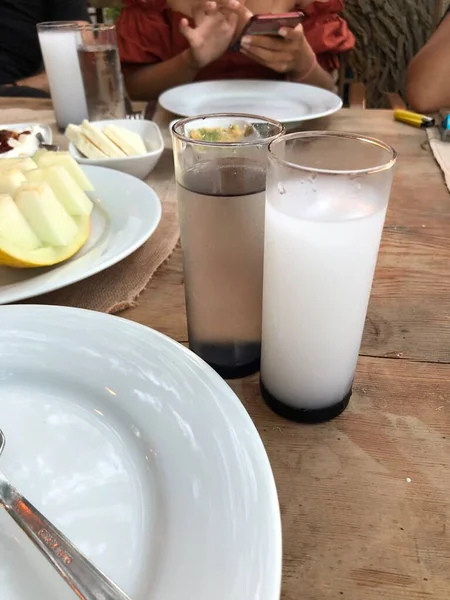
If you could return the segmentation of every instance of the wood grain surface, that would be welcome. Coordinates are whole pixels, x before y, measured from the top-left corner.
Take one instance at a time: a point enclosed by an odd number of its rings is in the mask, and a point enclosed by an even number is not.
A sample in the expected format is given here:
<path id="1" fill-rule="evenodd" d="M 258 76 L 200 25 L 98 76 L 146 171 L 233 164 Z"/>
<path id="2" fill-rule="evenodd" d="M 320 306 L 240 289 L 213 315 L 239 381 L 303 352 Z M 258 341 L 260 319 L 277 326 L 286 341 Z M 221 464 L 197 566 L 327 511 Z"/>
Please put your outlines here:
<path id="1" fill-rule="evenodd" d="M 447 600 L 450 596 L 450 540 L 447 528 L 450 517 L 449 449 L 450 434 L 450 197 L 439 169 L 425 143 L 425 132 L 394 122 L 389 111 L 345 110 L 315 127 L 357 132 L 375 136 L 395 146 L 399 158 L 351 403 L 347 411 L 336 420 L 322 425 L 304 426 L 285 421 L 271 412 L 260 399 L 257 376 L 230 383 L 253 419 L 265 444 L 277 483 L 283 522 L 284 546 L 283 600 Z M 181 252 L 178 247 L 169 260 L 159 269 L 135 307 L 120 315 L 152 327 L 183 343 L 187 343 Z M 173 181 L 171 161 L 165 160 L 155 172 L 155 179 Z M 171 116 L 158 111 L 155 118 L 162 126 L 169 146 L 167 125 Z"/>
<path id="2" fill-rule="evenodd" d="M 450 432 L 450 323 L 450 197 L 441 173 L 427 145 L 425 132 L 394 122 L 390 111 L 343 110 L 337 115 L 312 126 L 342 131 L 347 130 L 377 137 L 394 146 L 398 153 L 396 175 L 372 294 L 352 401 L 348 410 L 333 422 L 317 426 L 302 426 L 282 420 L 262 404 L 256 376 L 230 383 L 256 424 L 269 455 L 278 488 L 283 522 L 284 552 L 283 600 L 391 600 L 446 599 L 450 598 L 450 538 L 446 529 L 450 513 L 450 484 L 448 480 Z M 180 341 L 187 342 L 181 252 L 179 248 L 154 277 L 136 308 L 128 311 L 122 316 L 147 324 Z M 160 111 L 154 116 L 165 130 L 171 117 Z"/>

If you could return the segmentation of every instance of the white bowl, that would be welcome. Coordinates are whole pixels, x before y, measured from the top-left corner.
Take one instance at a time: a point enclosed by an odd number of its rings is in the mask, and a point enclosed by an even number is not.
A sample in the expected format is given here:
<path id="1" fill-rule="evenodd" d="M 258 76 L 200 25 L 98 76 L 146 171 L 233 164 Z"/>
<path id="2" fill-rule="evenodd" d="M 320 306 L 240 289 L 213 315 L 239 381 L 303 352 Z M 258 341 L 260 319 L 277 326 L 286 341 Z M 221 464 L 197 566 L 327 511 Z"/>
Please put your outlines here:
<path id="1" fill-rule="evenodd" d="M 111 124 L 119 126 L 139 134 L 142 138 L 148 151 L 145 155 L 120 158 L 89 159 L 84 157 L 71 142 L 69 145 L 69 152 L 75 158 L 77 162 L 83 165 L 89 165 L 100 166 L 120 171 L 134 176 L 140 179 L 145 179 L 155 167 L 164 149 L 164 142 L 160 129 L 153 121 L 145 120 L 121 119 L 123 120 L 109 120 L 93 122 L 92 125 L 100 129 Z"/>

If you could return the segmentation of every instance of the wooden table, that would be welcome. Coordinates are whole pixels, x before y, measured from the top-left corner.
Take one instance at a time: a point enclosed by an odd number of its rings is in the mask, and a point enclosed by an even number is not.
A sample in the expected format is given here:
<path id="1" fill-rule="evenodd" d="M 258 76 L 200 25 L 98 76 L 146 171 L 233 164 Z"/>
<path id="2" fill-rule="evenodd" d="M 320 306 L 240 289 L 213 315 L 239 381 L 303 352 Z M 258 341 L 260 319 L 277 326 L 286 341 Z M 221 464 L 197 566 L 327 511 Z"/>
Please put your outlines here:
<path id="1" fill-rule="evenodd" d="M 450 537 L 446 529 L 450 516 L 450 413 L 450 197 L 430 150 L 422 147 L 426 137 L 423 132 L 394 122 L 390 112 L 344 110 L 319 126 L 337 130 L 347 130 L 376 136 L 393 145 L 400 154 L 350 408 L 339 418 L 323 425 L 303 426 L 286 421 L 273 414 L 260 399 L 257 375 L 230 383 L 254 420 L 268 452 L 277 483 L 283 522 L 284 546 L 283 600 L 416 600 L 420 599 L 447 600 L 450 596 Z M 161 267 L 139 299 L 138 307 L 125 311 L 122 316 L 157 329 L 180 342 L 187 343 L 181 253 L 178 247 L 169 260 Z M 173 178 L 171 160 L 163 160 L 154 177 Z M 169 116 L 158 112 L 155 119 L 167 125 Z"/>

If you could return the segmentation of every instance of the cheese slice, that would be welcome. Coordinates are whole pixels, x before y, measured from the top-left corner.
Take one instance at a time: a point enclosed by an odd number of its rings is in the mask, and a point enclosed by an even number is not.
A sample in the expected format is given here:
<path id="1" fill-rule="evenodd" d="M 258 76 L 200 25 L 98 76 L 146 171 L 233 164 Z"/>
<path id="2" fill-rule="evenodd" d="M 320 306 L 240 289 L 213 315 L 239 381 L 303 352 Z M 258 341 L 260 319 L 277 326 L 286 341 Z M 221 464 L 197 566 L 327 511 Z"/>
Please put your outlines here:
<path id="1" fill-rule="evenodd" d="M 89 159 L 102 159 L 107 158 L 107 155 L 88 139 L 82 132 L 81 127 L 71 124 L 66 128 L 65 135 L 74 145 L 82 155 Z"/>
<path id="2" fill-rule="evenodd" d="M 147 153 L 148 151 L 140 135 L 124 128 L 114 125 L 109 125 L 103 129 L 103 133 L 128 156 L 140 156 Z"/>
<path id="3" fill-rule="evenodd" d="M 84 137 L 88 139 L 91 144 L 93 144 L 103 152 L 108 158 L 122 158 L 127 155 L 107 137 L 100 129 L 95 127 L 85 119 L 81 126 L 81 131 Z"/>

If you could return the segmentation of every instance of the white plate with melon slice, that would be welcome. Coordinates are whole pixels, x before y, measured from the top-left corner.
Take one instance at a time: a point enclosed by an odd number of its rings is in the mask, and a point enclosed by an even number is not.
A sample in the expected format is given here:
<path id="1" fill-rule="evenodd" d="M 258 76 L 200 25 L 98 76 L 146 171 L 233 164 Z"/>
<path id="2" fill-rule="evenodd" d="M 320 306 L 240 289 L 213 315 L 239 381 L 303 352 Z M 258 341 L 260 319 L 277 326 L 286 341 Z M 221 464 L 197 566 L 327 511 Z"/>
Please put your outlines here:
<path id="1" fill-rule="evenodd" d="M 15 161 L 2 161 L 0 165 L 0 305 L 26 299 L 65 287 L 91 276 L 115 264 L 129 255 L 143 244 L 155 230 L 161 217 L 161 206 L 158 196 L 148 185 L 126 174 L 99 167 L 80 167 L 68 153 L 43 153 L 34 160 L 30 158 Z"/>

